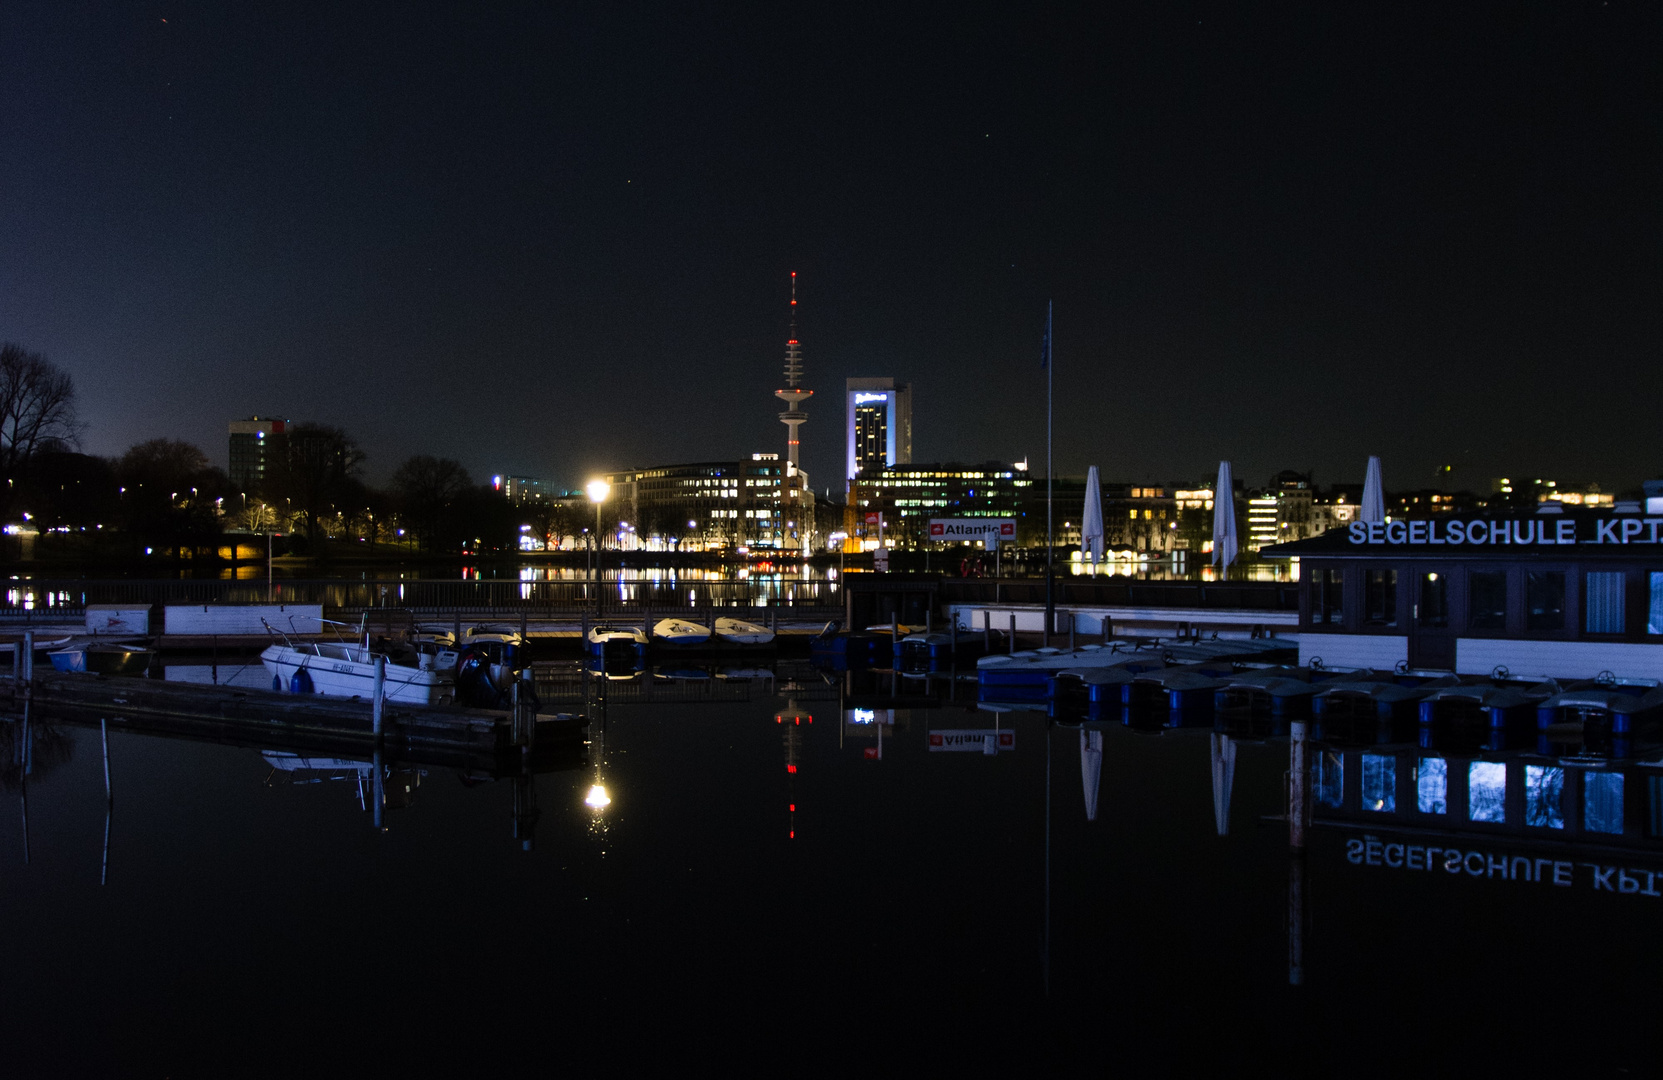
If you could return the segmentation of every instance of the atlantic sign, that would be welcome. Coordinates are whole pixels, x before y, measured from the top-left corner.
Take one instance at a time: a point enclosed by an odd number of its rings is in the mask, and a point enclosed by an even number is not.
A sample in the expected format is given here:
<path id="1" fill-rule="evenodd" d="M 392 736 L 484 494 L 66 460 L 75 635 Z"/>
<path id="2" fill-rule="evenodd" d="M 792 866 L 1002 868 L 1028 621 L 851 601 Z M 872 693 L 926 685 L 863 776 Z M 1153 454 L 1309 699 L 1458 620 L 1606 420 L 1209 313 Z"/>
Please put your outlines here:
<path id="1" fill-rule="evenodd" d="M 1527 519 L 1450 521 L 1428 520 L 1352 523 L 1348 527 L 1349 542 L 1354 545 L 1497 545 L 1530 546 L 1633 544 L 1663 544 L 1663 517 L 1624 516 L 1604 519 L 1581 519 L 1536 517 Z"/>
<path id="2" fill-rule="evenodd" d="M 1001 542 L 1014 542 L 1016 526 L 1014 519 L 969 518 L 951 518 L 947 519 L 931 519 L 929 536 L 932 541 L 949 542 L 967 542 L 984 541 L 990 548 Z"/>

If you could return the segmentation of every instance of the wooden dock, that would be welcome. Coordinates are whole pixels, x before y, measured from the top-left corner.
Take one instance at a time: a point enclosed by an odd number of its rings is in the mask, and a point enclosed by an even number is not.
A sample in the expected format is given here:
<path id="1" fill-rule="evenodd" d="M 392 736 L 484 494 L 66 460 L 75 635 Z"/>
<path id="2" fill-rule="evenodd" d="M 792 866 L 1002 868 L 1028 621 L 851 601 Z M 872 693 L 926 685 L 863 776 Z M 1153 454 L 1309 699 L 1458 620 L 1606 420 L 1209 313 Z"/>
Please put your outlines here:
<path id="1" fill-rule="evenodd" d="M 96 713 L 117 728 L 234 739 L 255 739 L 265 745 L 371 751 L 378 745 L 369 701 L 132 678 L 37 671 L 31 686 L 12 676 L 0 676 L 0 700 L 13 702 L 11 712 L 20 712 L 26 700 L 39 712 Z M 379 745 L 391 754 L 443 751 L 480 755 L 528 752 L 540 744 L 582 745 L 588 719 L 568 713 L 536 718 L 531 728 L 517 727 L 512 716 L 501 712 L 445 706 L 418 708 L 387 703 Z"/>

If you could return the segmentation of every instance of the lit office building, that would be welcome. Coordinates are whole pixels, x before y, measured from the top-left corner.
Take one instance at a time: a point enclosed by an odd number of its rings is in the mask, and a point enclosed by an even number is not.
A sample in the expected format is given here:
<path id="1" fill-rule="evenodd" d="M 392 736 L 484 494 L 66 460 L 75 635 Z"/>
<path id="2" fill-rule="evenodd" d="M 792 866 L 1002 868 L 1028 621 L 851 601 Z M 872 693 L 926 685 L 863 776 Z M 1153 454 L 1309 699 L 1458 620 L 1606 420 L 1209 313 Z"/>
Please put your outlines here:
<path id="1" fill-rule="evenodd" d="M 285 420 L 252 416 L 246 420 L 229 422 L 229 460 L 228 477 L 236 490 L 244 492 L 257 491 L 266 478 L 269 460 L 276 452 L 276 443 L 286 432 L 290 422 Z"/>
<path id="2" fill-rule="evenodd" d="M 608 516 L 628 524 L 623 530 L 635 539 L 630 546 L 700 550 L 740 547 L 801 550 L 812 537 L 813 491 L 791 488 L 779 454 L 756 453 L 749 460 L 668 465 L 606 474 L 610 487 Z M 782 490 L 791 497 L 782 500 Z"/>
<path id="3" fill-rule="evenodd" d="M 852 479 L 863 471 L 910 464 L 912 455 L 911 386 L 890 378 L 851 378 L 846 381 L 847 431 L 847 478 Z"/>
<path id="4" fill-rule="evenodd" d="M 874 512 L 883 514 L 886 541 L 893 546 L 911 547 L 928 538 L 928 521 L 933 517 L 985 517 L 1018 519 L 1020 533 L 1033 480 L 1023 468 L 992 462 L 977 466 L 949 464 L 902 464 L 863 473 L 851 483 L 851 516 L 856 527 L 864 532 L 867 540 L 876 541 L 876 528 L 864 526 L 864 514 Z M 1043 526 L 1043 507 L 1041 503 L 1041 530 Z"/>

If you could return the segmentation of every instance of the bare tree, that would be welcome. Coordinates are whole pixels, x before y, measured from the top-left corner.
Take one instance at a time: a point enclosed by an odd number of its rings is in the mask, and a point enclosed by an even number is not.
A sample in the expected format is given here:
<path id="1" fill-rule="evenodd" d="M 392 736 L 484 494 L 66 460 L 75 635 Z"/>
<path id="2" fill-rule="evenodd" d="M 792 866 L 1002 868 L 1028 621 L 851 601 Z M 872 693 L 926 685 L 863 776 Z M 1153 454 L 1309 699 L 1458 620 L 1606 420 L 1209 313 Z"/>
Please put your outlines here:
<path id="1" fill-rule="evenodd" d="M 427 547 L 454 539 L 466 530 L 466 524 L 456 520 L 454 511 L 465 494 L 472 489 L 473 483 L 466 469 L 455 460 L 416 454 L 402 463 L 392 476 L 390 488 L 410 529 L 415 533 L 421 546 Z"/>
<path id="2" fill-rule="evenodd" d="M 71 376 L 55 367 L 41 354 L 28 351 L 12 342 L 0 344 L 0 479 L 5 485 L 0 491 L 0 510 L 4 510 L 21 475 L 37 452 L 48 449 L 74 445 L 82 428 L 76 412 L 75 389 Z"/>
<path id="3" fill-rule="evenodd" d="M 309 539 L 317 539 L 324 518 L 336 514 L 355 490 L 353 482 L 365 456 L 355 440 L 341 429 L 317 424 L 298 424 L 290 427 L 281 437 L 276 461 L 271 465 L 264 493 L 274 504 L 281 497 L 287 512 L 300 521 Z"/>

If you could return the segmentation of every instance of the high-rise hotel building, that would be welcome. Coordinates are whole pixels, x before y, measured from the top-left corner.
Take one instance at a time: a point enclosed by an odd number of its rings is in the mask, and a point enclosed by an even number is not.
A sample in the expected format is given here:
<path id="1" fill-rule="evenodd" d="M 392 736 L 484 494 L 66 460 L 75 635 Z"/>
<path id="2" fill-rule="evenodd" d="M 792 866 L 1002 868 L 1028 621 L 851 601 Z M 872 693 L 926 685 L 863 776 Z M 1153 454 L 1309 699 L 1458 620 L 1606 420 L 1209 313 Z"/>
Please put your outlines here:
<path id="1" fill-rule="evenodd" d="M 851 378 L 846 381 L 847 429 L 847 478 L 852 480 L 864 470 L 875 470 L 912 463 L 911 386 L 890 378 Z"/>

